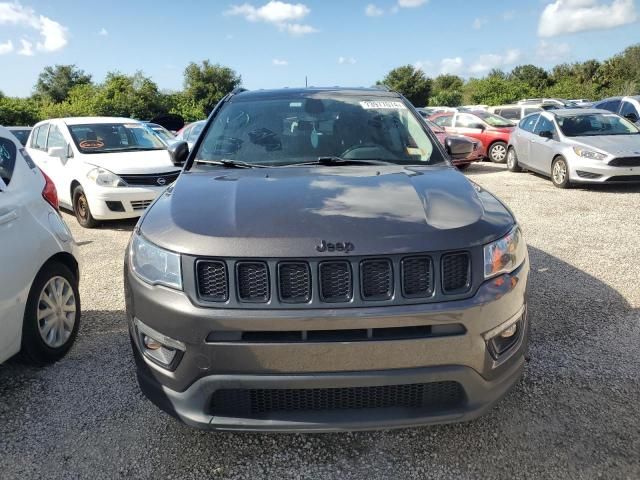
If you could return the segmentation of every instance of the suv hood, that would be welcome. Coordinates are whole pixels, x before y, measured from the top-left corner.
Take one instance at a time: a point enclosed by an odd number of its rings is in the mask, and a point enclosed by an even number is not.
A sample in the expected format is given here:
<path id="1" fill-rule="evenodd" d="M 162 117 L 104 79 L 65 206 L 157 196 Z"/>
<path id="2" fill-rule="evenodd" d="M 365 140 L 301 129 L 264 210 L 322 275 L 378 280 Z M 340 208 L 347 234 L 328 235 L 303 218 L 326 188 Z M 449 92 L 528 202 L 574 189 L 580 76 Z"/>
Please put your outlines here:
<path id="1" fill-rule="evenodd" d="M 180 169 L 172 164 L 168 151 L 164 150 L 157 150 L 109 153 L 82 154 L 82 159 L 85 163 L 106 169 L 118 175 L 129 174 L 150 174 L 172 172 Z"/>
<path id="2" fill-rule="evenodd" d="M 148 209 L 140 227 L 141 234 L 162 247 L 185 254 L 233 257 L 308 257 L 333 255 L 319 252 L 315 248 L 323 240 L 328 243 L 349 242 L 355 246 L 352 255 L 371 255 L 459 249 L 490 242 L 508 232 L 514 223 L 513 215 L 497 199 L 468 180 L 454 168 L 447 166 L 430 167 L 370 166 L 340 166 L 336 167 L 301 167 L 243 170 L 213 169 L 206 172 L 186 172 Z"/>
<path id="3" fill-rule="evenodd" d="M 595 148 L 616 156 L 640 156 L 640 135 L 635 135 L 608 135 L 596 136 L 568 137 L 577 145 Z"/>

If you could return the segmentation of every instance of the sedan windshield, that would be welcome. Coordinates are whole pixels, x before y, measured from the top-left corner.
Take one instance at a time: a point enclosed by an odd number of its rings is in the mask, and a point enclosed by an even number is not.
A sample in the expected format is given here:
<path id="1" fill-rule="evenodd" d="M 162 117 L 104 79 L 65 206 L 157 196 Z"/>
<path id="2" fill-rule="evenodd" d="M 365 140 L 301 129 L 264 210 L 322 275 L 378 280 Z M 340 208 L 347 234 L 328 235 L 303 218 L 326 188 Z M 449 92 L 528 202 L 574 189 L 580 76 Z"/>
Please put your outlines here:
<path id="1" fill-rule="evenodd" d="M 627 120 L 615 114 L 594 113 L 588 114 L 564 115 L 557 115 L 556 120 L 563 134 L 568 137 L 589 136 L 614 135 L 627 135 L 640 133 L 640 130 Z"/>
<path id="2" fill-rule="evenodd" d="M 127 151 L 142 151 L 167 149 L 163 143 L 149 128 L 139 123 L 115 123 L 93 124 L 70 125 L 69 129 L 74 142 L 81 153 L 91 154 L 108 153 Z"/>
<path id="3" fill-rule="evenodd" d="M 486 112 L 474 112 L 474 114 L 488 124 L 493 127 L 511 127 L 515 124 L 500 116 Z"/>
<path id="4" fill-rule="evenodd" d="M 222 108 L 207 131 L 195 158 L 196 162 L 235 161 L 249 164 L 274 166 L 291 165 L 313 162 L 327 158 L 356 161 L 361 160 L 380 161 L 401 164 L 437 164 L 445 161 L 439 149 L 435 148 L 422 123 L 401 99 L 364 96 L 331 92 L 311 92 L 286 94 L 253 99 L 250 95 L 233 99 Z"/>

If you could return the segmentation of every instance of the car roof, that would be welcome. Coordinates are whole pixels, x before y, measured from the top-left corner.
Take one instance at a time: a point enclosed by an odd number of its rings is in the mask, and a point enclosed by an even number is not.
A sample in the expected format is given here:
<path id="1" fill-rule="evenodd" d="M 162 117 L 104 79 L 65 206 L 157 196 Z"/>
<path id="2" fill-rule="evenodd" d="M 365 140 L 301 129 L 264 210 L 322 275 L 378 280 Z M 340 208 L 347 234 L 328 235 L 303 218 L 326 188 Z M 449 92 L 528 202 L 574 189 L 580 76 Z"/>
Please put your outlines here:
<path id="1" fill-rule="evenodd" d="M 573 108 L 571 109 L 562 109 L 546 111 L 548 113 L 553 115 L 562 117 L 567 116 L 572 116 L 578 114 L 596 114 L 598 113 L 611 114 L 612 112 L 603 109 L 591 108 Z"/>
<path id="2" fill-rule="evenodd" d="M 30 130 L 34 127 L 26 126 L 8 126 L 6 127 L 9 131 L 16 130 Z"/>
<path id="3" fill-rule="evenodd" d="M 92 117 L 89 116 L 85 117 L 77 117 L 57 118 L 49 119 L 39 123 L 44 123 L 56 120 L 60 121 L 68 125 L 100 124 L 119 123 L 143 123 L 141 122 L 130 118 L 120 117 Z"/>
<path id="4" fill-rule="evenodd" d="M 364 95 L 368 96 L 392 98 L 401 98 L 400 94 L 380 88 L 366 88 L 360 87 L 354 88 L 332 87 L 311 87 L 307 88 L 290 88 L 244 91 L 235 95 L 234 98 L 243 99 L 260 99 L 279 98 L 302 97 L 320 93 L 348 96 L 360 96 Z"/>

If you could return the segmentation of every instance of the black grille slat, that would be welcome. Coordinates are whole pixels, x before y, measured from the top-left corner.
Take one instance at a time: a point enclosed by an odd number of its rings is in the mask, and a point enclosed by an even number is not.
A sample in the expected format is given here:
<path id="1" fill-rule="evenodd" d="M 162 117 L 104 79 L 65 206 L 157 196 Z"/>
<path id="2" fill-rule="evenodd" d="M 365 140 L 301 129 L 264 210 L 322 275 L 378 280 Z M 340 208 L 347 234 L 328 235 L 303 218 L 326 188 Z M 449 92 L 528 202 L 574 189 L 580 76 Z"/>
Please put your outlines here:
<path id="1" fill-rule="evenodd" d="M 282 413 L 309 412 L 399 408 L 439 410 L 459 407 L 466 401 L 466 395 L 460 383 L 449 381 L 419 384 L 391 385 L 356 387 L 295 389 L 225 389 L 214 392 L 211 402 L 211 414 L 219 416 L 230 416 L 250 418 L 267 417 L 271 414 Z"/>
<path id="2" fill-rule="evenodd" d="M 200 297 L 208 301 L 219 302 L 224 302 L 228 300 L 228 277 L 225 263 L 221 261 L 200 260 L 196 265 L 198 293 Z"/>
<path id="3" fill-rule="evenodd" d="M 413 257 L 402 259 L 402 275 L 403 295 L 410 298 L 421 297 L 428 297 L 432 295 L 434 291 L 433 284 L 433 265 L 430 257 Z"/>
<path id="4" fill-rule="evenodd" d="M 269 274 L 267 264 L 263 262 L 239 262 L 236 266 L 236 270 L 239 300 L 243 302 L 265 303 L 269 300 L 270 296 Z"/>
<path id="5" fill-rule="evenodd" d="M 445 293 L 458 293 L 469 289 L 470 285 L 470 258 L 468 252 L 457 252 L 443 255 L 441 260 L 442 270 L 442 288 Z"/>
<path id="6" fill-rule="evenodd" d="M 128 185 L 133 186 L 139 185 L 142 186 L 167 186 L 175 181 L 178 177 L 180 173 L 179 171 L 175 172 L 164 173 L 144 175 L 119 175 Z"/>
<path id="7" fill-rule="evenodd" d="M 635 157 L 625 157 L 615 158 L 610 161 L 608 165 L 610 166 L 623 167 L 636 167 L 640 166 L 640 156 Z"/>
<path id="8" fill-rule="evenodd" d="M 366 260 L 361 263 L 361 279 L 360 277 L 362 295 L 365 300 L 387 300 L 393 296 L 393 271 L 391 262 L 386 259 L 373 259 L 371 260 Z"/>
<path id="9" fill-rule="evenodd" d="M 353 296 L 353 286 L 351 266 L 349 262 L 345 261 L 334 261 L 332 262 L 323 262 L 319 264 L 320 287 L 320 294 L 322 301 L 330 303 L 343 302 L 347 302 L 351 300 Z"/>
<path id="10" fill-rule="evenodd" d="M 278 265 L 278 280 L 280 297 L 283 302 L 288 303 L 306 303 L 310 301 L 311 297 L 311 274 L 309 265 L 302 262 L 291 262 L 289 263 L 282 263 Z"/>

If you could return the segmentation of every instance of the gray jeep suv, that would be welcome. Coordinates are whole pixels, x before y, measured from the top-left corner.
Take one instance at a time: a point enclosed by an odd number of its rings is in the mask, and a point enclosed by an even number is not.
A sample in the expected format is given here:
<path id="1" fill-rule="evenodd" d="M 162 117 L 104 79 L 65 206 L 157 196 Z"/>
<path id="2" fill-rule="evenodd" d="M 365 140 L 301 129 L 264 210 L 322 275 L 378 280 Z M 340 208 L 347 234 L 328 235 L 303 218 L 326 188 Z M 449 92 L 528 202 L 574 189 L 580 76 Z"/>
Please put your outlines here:
<path id="1" fill-rule="evenodd" d="M 449 163 L 449 154 L 467 155 L 466 146 L 452 143 L 443 148 L 402 95 L 379 89 L 311 89 L 232 92 L 217 105 L 190 153 L 183 142 L 170 147 L 176 164 L 185 164 L 179 179 L 148 209 L 134 231 L 125 259 L 125 290 L 129 325 L 140 388 L 155 405 L 190 425 L 207 429 L 317 431 L 372 429 L 469 420 L 485 412 L 520 379 L 527 342 L 527 284 L 529 265 L 524 238 L 510 210 L 495 197 L 463 176 Z"/>

